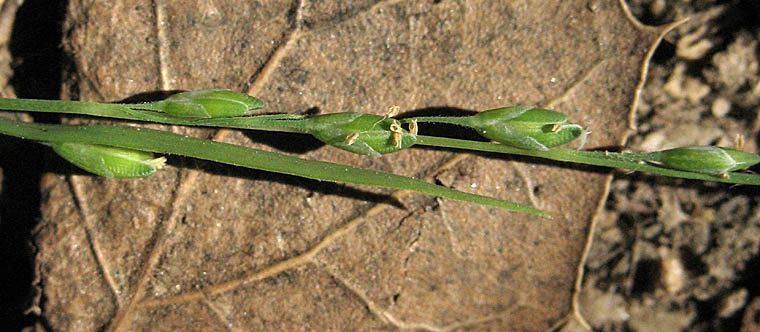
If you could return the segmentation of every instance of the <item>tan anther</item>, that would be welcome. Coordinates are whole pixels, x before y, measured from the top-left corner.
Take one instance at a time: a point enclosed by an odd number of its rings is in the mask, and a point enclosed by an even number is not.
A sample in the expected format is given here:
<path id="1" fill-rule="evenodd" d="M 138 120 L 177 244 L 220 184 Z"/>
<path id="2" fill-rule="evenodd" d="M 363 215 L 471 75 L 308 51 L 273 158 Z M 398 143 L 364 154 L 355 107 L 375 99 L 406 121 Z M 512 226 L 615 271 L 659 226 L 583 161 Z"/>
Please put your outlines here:
<path id="1" fill-rule="evenodd" d="M 353 133 L 346 137 L 346 139 L 345 144 L 350 145 L 354 144 L 358 138 L 359 137 L 359 133 Z"/>
<path id="2" fill-rule="evenodd" d="M 402 129 L 398 123 L 395 122 L 391 124 L 389 128 L 392 133 L 393 131 L 393 141 L 394 147 L 399 148 L 400 150 L 401 147 Z"/>
<path id="3" fill-rule="evenodd" d="M 551 129 L 551 132 L 556 133 L 560 131 L 561 131 L 562 127 L 562 125 L 558 124 L 554 124 Z"/>
<path id="4" fill-rule="evenodd" d="M 740 134 L 737 134 L 734 140 L 734 145 L 737 150 L 743 150 L 745 143 L 744 136 Z"/>
<path id="5" fill-rule="evenodd" d="M 412 120 L 409 124 L 409 130 L 412 135 L 416 136 L 418 133 L 418 125 L 416 120 Z"/>
<path id="6" fill-rule="evenodd" d="M 399 148 L 400 150 L 401 146 L 402 136 L 403 130 L 399 124 L 398 121 L 394 120 L 393 119 L 393 123 L 390 124 L 389 129 L 393 134 L 392 138 L 394 147 Z"/>
<path id="7" fill-rule="evenodd" d="M 387 118 L 391 118 L 395 116 L 400 112 L 400 108 L 398 105 L 394 105 L 394 106 L 389 107 L 384 117 Z"/>
<path id="8" fill-rule="evenodd" d="M 723 179 L 729 179 L 730 177 L 728 173 L 726 172 L 727 173 L 723 173 L 719 176 Z"/>
<path id="9" fill-rule="evenodd" d="M 395 147 L 399 149 L 401 148 L 402 138 L 401 140 L 402 136 L 401 133 L 397 132 L 393 132 L 393 141 L 394 147 Z"/>

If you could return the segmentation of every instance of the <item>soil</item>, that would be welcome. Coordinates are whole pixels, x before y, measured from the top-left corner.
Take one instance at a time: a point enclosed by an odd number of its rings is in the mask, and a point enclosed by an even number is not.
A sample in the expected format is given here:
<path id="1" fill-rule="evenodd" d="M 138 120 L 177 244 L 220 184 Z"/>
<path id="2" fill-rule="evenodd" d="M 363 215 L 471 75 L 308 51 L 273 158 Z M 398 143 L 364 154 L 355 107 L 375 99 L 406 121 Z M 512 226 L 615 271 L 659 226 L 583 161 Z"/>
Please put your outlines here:
<path id="1" fill-rule="evenodd" d="M 641 174 L 621 174 L 613 180 L 605 210 L 599 217 L 594 242 L 587 262 L 581 310 L 592 327 L 601 331 L 760 331 L 760 259 L 757 254 L 760 243 L 760 194 L 756 188 L 723 186 L 701 182 L 656 178 Z M 730 147 L 737 144 L 737 137 L 743 137 L 745 151 L 757 151 L 760 122 L 760 79 L 758 75 L 760 28 L 760 3 L 752 1 L 660 1 L 630 1 L 631 10 L 647 25 L 658 25 L 690 18 L 686 22 L 667 35 L 650 64 L 648 79 L 639 101 L 637 134 L 630 139 L 627 148 L 636 151 L 651 151 L 679 146 L 713 144 Z"/>

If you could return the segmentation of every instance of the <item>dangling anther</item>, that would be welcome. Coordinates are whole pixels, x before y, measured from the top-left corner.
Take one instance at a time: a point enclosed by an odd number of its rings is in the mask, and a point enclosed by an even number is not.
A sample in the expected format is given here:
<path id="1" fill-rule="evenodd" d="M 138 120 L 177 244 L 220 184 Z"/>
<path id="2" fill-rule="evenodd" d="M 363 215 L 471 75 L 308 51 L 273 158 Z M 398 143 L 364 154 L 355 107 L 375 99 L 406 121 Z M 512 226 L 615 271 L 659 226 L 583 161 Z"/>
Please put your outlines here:
<path id="1" fill-rule="evenodd" d="M 412 135 L 416 136 L 418 133 L 418 125 L 416 120 L 412 120 L 409 124 L 409 131 Z"/>
<path id="2" fill-rule="evenodd" d="M 395 132 L 393 134 L 393 144 L 395 148 L 400 149 L 401 149 L 402 137 L 403 136 L 399 133 Z"/>
<path id="3" fill-rule="evenodd" d="M 734 140 L 734 145 L 737 150 L 743 150 L 745 143 L 744 136 L 740 134 L 737 134 Z"/>
<path id="4" fill-rule="evenodd" d="M 395 122 L 391 124 L 389 128 L 392 133 L 393 131 L 393 146 L 399 149 L 401 148 L 402 134 L 402 129 L 399 124 Z"/>
<path id="5" fill-rule="evenodd" d="M 391 118 L 395 116 L 400 112 L 400 108 L 398 105 L 394 105 L 394 106 L 389 107 L 384 117 L 385 118 Z"/>

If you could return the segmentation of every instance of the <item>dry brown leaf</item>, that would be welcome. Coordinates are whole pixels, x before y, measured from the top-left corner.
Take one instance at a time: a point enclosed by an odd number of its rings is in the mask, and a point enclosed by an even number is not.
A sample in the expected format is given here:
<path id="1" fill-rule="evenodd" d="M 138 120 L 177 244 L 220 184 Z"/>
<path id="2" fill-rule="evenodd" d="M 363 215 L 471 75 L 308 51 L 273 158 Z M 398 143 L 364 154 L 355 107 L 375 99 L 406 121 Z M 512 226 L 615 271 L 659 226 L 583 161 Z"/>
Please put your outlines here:
<path id="1" fill-rule="evenodd" d="M 572 312 L 571 299 L 592 216 L 605 196 L 607 174 L 507 157 L 418 148 L 374 159 L 323 146 L 304 136 L 201 129 L 171 128 L 178 132 L 269 150 L 427 179 L 440 177 L 455 189 L 531 204 L 556 216 L 554 221 L 409 193 L 331 184 L 171 157 L 171 166 L 148 180 L 113 180 L 77 175 L 64 179 L 51 175 L 42 180 L 47 199 L 36 240 L 39 251 L 37 259 L 44 295 L 43 316 L 55 330 L 356 330 L 414 328 L 434 330 L 544 330 L 563 321 Z M 71 1 L 64 44 L 72 56 L 75 68 L 65 89 L 73 99 L 114 101 L 146 91 L 222 87 L 252 92 L 267 102 L 266 112 L 300 113 L 316 107 L 323 112 L 355 111 L 382 114 L 391 104 L 410 110 L 444 107 L 478 110 L 517 104 L 553 107 L 594 131 L 586 147 L 616 146 L 623 142 L 643 67 L 662 29 L 644 28 L 633 22 L 617 1 L 302 1 Z M 405 207 L 390 202 L 389 193 Z"/>

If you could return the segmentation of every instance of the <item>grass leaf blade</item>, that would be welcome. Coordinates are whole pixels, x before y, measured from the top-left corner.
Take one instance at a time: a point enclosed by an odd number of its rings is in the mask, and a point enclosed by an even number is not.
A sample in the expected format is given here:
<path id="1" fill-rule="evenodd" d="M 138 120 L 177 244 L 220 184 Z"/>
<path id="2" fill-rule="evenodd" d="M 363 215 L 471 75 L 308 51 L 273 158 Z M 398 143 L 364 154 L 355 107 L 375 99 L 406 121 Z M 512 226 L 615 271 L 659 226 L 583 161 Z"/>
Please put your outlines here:
<path id="1" fill-rule="evenodd" d="M 177 135 L 172 133 L 150 129 L 119 126 L 92 125 L 78 126 L 29 123 L 0 119 L 0 133 L 44 142 L 61 143 L 105 144 L 112 146 L 138 150 L 181 155 L 245 167 L 298 176 L 317 180 L 373 186 L 415 191 L 449 199 L 485 205 L 550 218 L 545 212 L 523 205 L 459 191 L 403 176 L 368 170 L 327 162 L 307 160 L 281 154 L 213 141 Z"/>

